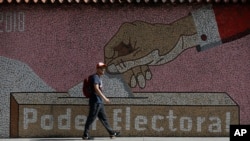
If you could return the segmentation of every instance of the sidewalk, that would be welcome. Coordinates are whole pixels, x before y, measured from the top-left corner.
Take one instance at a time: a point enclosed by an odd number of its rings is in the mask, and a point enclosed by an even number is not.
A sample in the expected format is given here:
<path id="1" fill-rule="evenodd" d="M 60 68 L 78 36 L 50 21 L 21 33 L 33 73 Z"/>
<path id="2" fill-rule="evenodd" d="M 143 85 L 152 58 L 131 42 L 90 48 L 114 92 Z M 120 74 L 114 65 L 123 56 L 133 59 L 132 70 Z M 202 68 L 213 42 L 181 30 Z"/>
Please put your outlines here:
<path id="1" fill-rule="evenodd" d="M 99 141 L 229 141 L 229 138 L 225 137 L 189 137 L 118 137 L 114 139 L 111 139 L 107 137 L 97 137 L 93 139 Z M 8 138 L 6 139 L 0 139 L 0 141 L 84 141 L 80 138 Z"/>

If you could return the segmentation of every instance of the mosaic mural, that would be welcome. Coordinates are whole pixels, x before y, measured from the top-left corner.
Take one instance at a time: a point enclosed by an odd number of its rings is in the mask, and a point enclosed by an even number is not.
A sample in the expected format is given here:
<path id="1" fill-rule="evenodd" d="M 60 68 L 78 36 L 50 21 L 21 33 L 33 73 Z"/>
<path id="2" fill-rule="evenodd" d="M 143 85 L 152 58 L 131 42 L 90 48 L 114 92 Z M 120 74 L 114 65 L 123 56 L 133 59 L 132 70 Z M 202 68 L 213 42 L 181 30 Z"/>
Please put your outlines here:
<path id="1" fill-rule="evenodd" d="M 108 65 L 107 72 L 103 77 L 105 95 L 111 98 L 111 104 L 107 105 L 107 111 L 113 127 L 124 132 L 123 136 L 228 136 L 229 124 L 250 124 L 250 102 L 249 93 L 250 75 L 249 71 L 250 47 L 249 43 L 250 23 L 249 5 L 219 5 L 203 4 L 191 5 L 185 4 L 176 6 L 170 5 L 108 5 L 79 5 L 75 4 L 69 5 L 21 5 L 0 5 L 0 96 L 0 138 L 13 137 L 38 137 L 67 136 L 81 136 L 86 118 L 86 103 L 87 99 L 83 98 L 82 89 L 83 79 L 95 72 L 95 64 L 100 61 L 105 61 Z M 105 134 L 101 128 L 101 132 L 93 132 L 97 137 Z M 184 113 L 180 108 L 193 112 L 193 114 Z M 151 112 L 143 111 L 144 107 Z M 34 129 L 41 132 L 33 133 Z M 96 122 L 96 126 L 100 123 Z"/>

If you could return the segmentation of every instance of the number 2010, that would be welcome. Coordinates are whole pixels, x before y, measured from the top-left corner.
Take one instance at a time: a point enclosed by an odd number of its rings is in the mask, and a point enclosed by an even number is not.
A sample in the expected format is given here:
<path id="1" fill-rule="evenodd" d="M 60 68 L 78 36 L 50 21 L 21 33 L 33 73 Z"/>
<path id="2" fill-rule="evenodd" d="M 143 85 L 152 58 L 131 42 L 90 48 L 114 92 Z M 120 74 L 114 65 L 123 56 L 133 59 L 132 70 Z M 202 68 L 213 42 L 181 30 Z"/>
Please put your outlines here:
<path id="1" fill-rule="evenodd" d="M 0 12 L 0 32 L 23 32 L 25 29 L 25 14 L 22 12 Z"/>

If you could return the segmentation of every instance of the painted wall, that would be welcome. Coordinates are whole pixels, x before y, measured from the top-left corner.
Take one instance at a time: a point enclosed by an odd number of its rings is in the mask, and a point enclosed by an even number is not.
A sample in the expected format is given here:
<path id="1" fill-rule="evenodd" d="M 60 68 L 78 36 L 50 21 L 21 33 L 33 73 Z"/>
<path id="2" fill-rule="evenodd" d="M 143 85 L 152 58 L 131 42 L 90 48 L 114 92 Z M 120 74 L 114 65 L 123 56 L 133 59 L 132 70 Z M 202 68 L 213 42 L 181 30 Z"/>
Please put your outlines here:
<path id="1" fill-rule="evenodd" d="M 73 98 L 82 96 L 81 90 L 82 80 L 90 74 L 95 72 L 95 64 L 100 61 L 104 61 L 109 65 L 108 70 L 109 74 L 104 76 L 104 91 L 107 96 L 124 97 L 134 95 L 130 92 L 226 92 L 240 107 L 240 124 L 250 124 L 249 87 L 250 82 L 249 65 L 250 55 L 249 34 L 250 24 L 248 19 L 250 18 L 249 5 L 230 5 L 226 6 L 212 5 L 181 5 L 177 6 L 165 5 L 150 6 L 146 5 L 74 5 L 27 5 L 22 4 L 18 5 L 0 5 L 0 12 L 0 93 L 1 97 L 0 102 L 0 137 L 9 137 L 10 109 L 10 92 L 68 92 Z"/>

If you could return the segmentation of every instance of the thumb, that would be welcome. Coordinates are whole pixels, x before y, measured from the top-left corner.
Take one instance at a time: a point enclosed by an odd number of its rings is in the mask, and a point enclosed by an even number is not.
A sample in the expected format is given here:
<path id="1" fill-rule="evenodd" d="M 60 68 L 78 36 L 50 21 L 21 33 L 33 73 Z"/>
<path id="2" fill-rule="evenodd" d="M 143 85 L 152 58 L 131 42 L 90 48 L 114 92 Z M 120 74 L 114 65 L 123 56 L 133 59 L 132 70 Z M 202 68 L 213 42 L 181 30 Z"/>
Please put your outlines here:
<path id="1" fill-rule="evenodd" d="M 162 58 L 159 56 L 159 52 L 158 50 L 154 50 L 152 51 L 146 55 L 144 54 L 139 54 L 138 51 L 134 51 L 133 53 L 127 54 L 129 55 L 119 57 L 113 60 L 112 61 L 108 66 L 107 69 L 109 73 L 123 73 L 131 69 L 136 67 L 141 66 L 147 65 L 154 64 Z M 140 55 L 142 56 L 140 57 L 134 57 L 137 55 L 135 55 L 136 53 Z"/>

